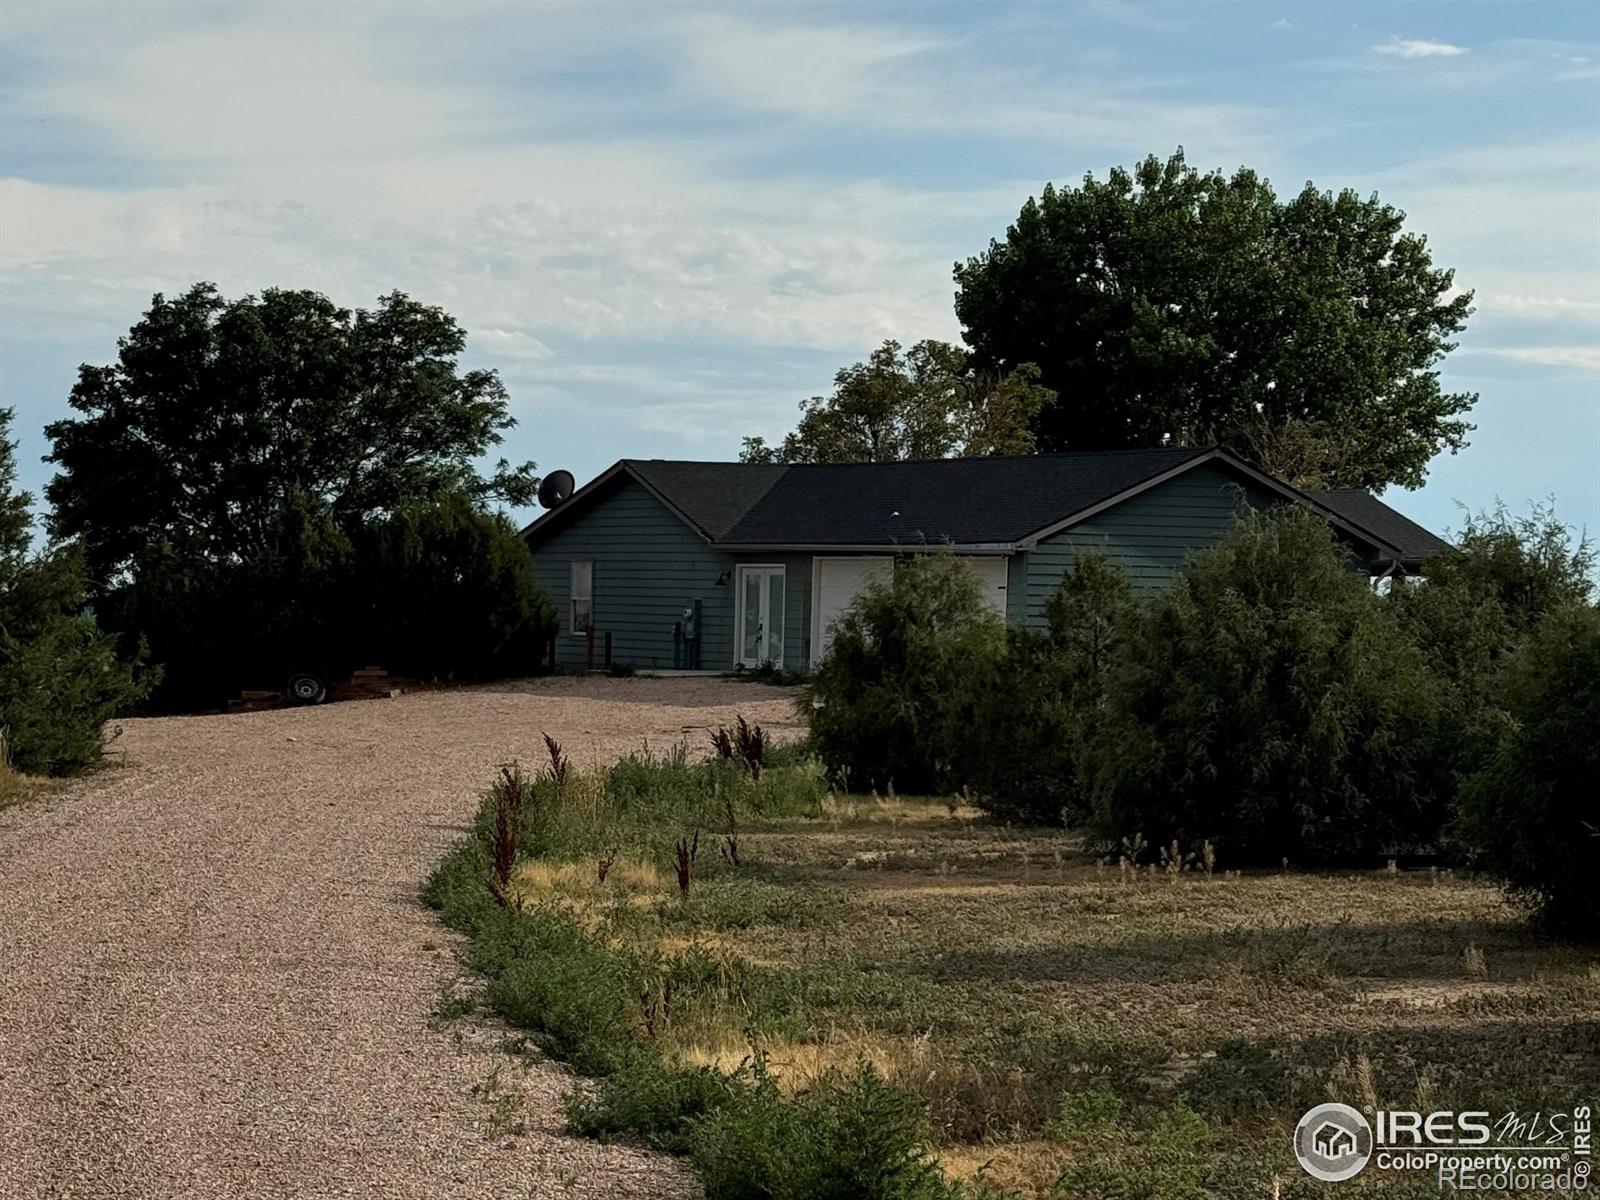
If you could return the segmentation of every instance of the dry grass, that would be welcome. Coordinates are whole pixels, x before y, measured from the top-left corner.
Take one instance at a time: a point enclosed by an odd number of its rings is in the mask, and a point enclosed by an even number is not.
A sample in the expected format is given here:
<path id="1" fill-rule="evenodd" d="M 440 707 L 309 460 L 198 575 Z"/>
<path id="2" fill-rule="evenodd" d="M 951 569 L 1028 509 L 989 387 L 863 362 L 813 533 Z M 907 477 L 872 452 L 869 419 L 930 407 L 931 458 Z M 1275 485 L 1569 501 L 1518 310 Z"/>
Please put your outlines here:
<path id="1" fill-rule="evenodd" d="M 7 764 L 0 764 L 0 810 L 25 801 L 34 792 L 28 779 L 15 771 Z"/>
<path id="2" fill-rule="evenodd" d="M 1000 1181 L 1026 1195 L 1048 1195 L 1053 1188 L 1062 1171 L 1072 1159 L 1072 1151 L 1060 1142 L 1041 1138 L 993 1144 L 968 1144 L 945 1148 L 940 1155 L 941 1166 L 949 1177 L 965 1180 L 985 1179 L 991 1182 Z"/>
<path id="3" fill-rule="evenodd" d="M 5 758 L 0 757 L 0 811 L 44 797 L 59 789 L 59 782 L 20 773 Z"/>
<path id="4" fill-rule="evenodd" d="M 868 1060 L 894 1083 L 926 1100 L 937 1126 L 945 1170 L 1046 1196 L 1074 1147 L 1051 1130 L 1063 1093 L 1109 1087 L 1134 1115 L 1188 1104 L 1218 1133 L 1218 1152 L 1240 1153 L 1260 1177 L 1297 1172 L 1285 1148 L 1300 1112 L 1324 1099 L 1526 1110 L 1572 1103 L 1600 1072 L 1600 960 L 1593 951 L 1537 937 L 1490 883 L 1439 871 L 1233 872 L 1201 847 L 1168 847 L 1124 868 L 1096 863 L 1068 833 L 997 828 L 963 806 L 909 797 L 832 797 L 819 818 L 745 823 L 740 832 L 745 867 L 694 886 L 710 906 L 730 876 L 780 914 L 787 896 L 825 894 L 837 902 L 830 918 L 710 923 L 711 910 L 679 905 L 669 863 L 617 863 L 619 886 L 650 919 L 631 927 L 608 926 L 607 934 L 670 954 L 703 953 L 754 979 L 668 1033 L 662 1047 L 689 1062 L 732 1070 L 759 1046 L 782 1087 L 791 1090 Z M 577 863 L 524 868 L 524 884 L 595 908 L 611 902 Z"/>
<path id="5" fill-rule="evenodd" d="M 757 1044 L 766 1057 L 768 1069 L 784 1091 L 792 1092 L 848 1071 L 862 1060 L 869 1062 L 887 1079 L 901 1083 L 919 1073 L 928 1061 L 928 1043 L 922 1040 L 889 1038 L 867 1027 L 850 1031 L 835 1029 L 817 1041 L 798 1041 L 777 1037 L 757 1039 Z M 694 1065 L 711 1066 L 727 1072 L 737 1070 L 752 1054 L 751 1039 L 723 1030 L 721 1035 L 708 1040 L 677 1044 L 674 1049 L 680 1060 Z"/>
<path id="6" fill-rule="evenodd" d="M 887 823 L 894 827 L 902 822 L 923 823 L 938 819 L 940 813 L 949 818 L 964 823 L 983 820 L 985 815 L 973 804 L 956 798 L 942 799 L 920 796 L 872 795 L 841 794 L 830 795 L 824 805 L 824 816 L 833 827 L 845 824 L 855 826 Z"/>
<path id="7" fill-rule="evenodd" d="M 516 881 L 517 889 L 530 900 L 554 893 L 580 895 L 591 893 L 597 897 L 618 888 L 633 894 L 655 894 L 663 889 L 663 873 L 655 864 L 619 857 L 609 865 L 604 881 L 599 879 L 598 862 L 563 862 L 540 860 L 528 860 L 518 866 Z"/>

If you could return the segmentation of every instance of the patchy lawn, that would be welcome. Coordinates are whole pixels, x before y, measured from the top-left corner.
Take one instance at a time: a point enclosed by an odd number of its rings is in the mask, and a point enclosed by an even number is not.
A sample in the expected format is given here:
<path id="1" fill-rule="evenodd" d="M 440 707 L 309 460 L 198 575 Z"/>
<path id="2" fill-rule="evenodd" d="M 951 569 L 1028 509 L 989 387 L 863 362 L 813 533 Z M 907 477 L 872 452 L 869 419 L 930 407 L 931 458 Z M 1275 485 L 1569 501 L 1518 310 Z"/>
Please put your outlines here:
<path id="1" fill-rule="evenodd" d="M 1067 833 L 1004 829 L 943 801 L 825 797 L 811 816 L 736 816 L 731 850 L 725 829 L 703 829 L 696 876 L 684 900 L 662 838 L 617 834 L 618 847 L 586 851 L 571 841 L 521 868 L 517 885 L 525 904 L 572 913 L 592 937 L 640 961 L 692 962 L 713 981 L 677 998 L 641 997 L 634 1030 L 671 1060 L 734 1070 L 757 1048 L 786 1092 L 845 1074 L 863 1059 L 928 1106 L 944 1171 L 1038 1196 L 1267 1194 L 1278 1179 L 1286 1197 L 1312 1187 L 1289 1153 L 1291 1128 L 1308 1106 L 1333 1098 L 1364 1106 L 1522 1110 L 1569 1107 L 1600 1079 L 1600 955 L 1533 934 L 1491 884 L 1442 872 L 1234 872 L 1183 851 L 1181 870 L 1147 850 L 1134 870 L 1093 861 Z M 599 858 L 613 859 L 600 883 Z"/>

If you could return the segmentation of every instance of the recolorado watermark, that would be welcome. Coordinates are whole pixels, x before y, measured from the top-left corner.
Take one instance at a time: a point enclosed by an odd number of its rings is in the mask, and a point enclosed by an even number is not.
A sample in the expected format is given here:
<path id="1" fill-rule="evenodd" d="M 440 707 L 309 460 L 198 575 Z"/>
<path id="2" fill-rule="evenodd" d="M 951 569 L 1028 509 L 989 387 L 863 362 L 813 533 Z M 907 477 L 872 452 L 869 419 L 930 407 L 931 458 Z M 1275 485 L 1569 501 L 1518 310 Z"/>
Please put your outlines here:
<path id="1" fill-rule="evenodd" d="M 1325 1182 L 1347 1181 L 1366 1170 L 1418 1173 L 1434 1178 L 1441 1192 L 1549 1192 L 1569 1194 L 1588 1190 L 1594 1144 L 1593 1106 L 1584 1102 L 1565 1110 L 1494 1114 L 1484 1111 L 1421 1111 L 1380 1109 L 1368 1114 L 1347 1104 L 1329 1103 L 1313 1107 L 1300 1120 L 1293 1135 L 1296 1159 L 1310 1176 Z"/>

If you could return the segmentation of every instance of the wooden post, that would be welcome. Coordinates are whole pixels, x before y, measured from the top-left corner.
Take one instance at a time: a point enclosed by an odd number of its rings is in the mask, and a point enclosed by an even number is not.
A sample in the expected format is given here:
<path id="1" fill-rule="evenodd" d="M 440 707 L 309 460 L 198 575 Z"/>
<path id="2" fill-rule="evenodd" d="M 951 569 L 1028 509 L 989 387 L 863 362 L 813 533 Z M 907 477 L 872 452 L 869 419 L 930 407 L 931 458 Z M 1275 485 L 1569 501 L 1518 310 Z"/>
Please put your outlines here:
<path id="1" fill-rule="evenodd" d="M 612 664 L 612 631 L 606 631 L 604 638 L 604 665 L 608 670 Z"/>

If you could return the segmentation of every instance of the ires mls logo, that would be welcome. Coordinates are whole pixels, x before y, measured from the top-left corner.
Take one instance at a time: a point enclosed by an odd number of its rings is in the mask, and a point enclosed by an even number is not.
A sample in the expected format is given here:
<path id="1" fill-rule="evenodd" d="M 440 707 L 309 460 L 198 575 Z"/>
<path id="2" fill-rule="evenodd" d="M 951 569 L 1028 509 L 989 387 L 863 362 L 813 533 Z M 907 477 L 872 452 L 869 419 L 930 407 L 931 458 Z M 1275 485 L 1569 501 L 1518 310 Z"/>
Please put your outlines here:
<path id="1" fill-rule="evenodd" d="M 1426 1114 L 1404 1110 L 1379 1110 L 1376 1115 L 1378 1143 L 1384 1146 L 1483 1146 L 1490 1142 L 1491 1130 L 1488 1112 L 1461 1112 L 1437 1111 Z"/>
<path id="2" fill-rule="evenodd" d="M 1573 1180 L 1587 1181 L 1594 1139 L 1592 1106 L 1582 1103 L 1567 1111 L 1508 1112 L 1495 1121 L 1487 1111 L 1452 1111 L 1376 1110 L 1371 1121 L 1360 1111 L 1343 1103 L 1326 1103 L 1310 1109 L 1296 1125 L 1293 1144 L 1296 1157 L 1307 1173 L 1320 1181 L 1337 1182 L 1352 1178 L 1371 1163 L 1379 1170 L 1438 1170 L 1441 1187 L 1448 1183 L 1457 1189 L 1504 1187 L 1565 1187 Z"/>
<path id="3" fill-rule="evenodd" d="M 1297 1159 L 1308 1174 L 1321 1181 L 1336 1182 L 1351 1178 L 1364 1168 L 1371 1156 L 1374 1142 L 1372 1129 L 1364 1115 L 1353 1107 L 1339 1103 L 1327 1103 L 1313 1108 L 1302 1117 L 1294 1132 L 1294 1148 Z"/>

